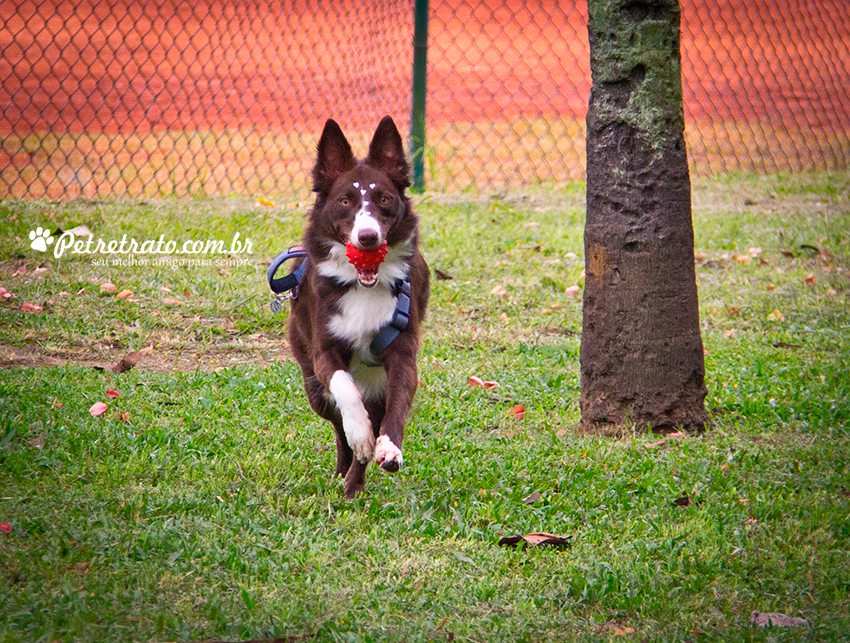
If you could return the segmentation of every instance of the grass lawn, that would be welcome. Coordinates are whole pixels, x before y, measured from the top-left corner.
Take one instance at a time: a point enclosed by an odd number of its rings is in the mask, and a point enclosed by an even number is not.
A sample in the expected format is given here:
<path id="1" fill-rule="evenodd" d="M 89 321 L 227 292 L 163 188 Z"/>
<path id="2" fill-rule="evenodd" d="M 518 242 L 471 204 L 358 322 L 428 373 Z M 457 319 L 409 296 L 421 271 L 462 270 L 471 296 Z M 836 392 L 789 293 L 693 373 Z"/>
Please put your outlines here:
<path id="1" fill-rule="evenodd" d="M 482 195 L 417 196 L 427 261 L 452 279 L 435 279 L 420 366 L 421 388 L 408 426 L 404 470 L 392 476 L 370 468 L 365 496 L 348 503 L 333 472 L 332 429 L 310 412 L 283 338 L 285 316 L 269 312 L 264 261 L 300 238 L 306 203 L 267 205 L 244 199 L 135 201 L 0 202 L 0 284 L 15 296 L 0 303 L 0 459 L 0 519 L 11 533 L 0 533 L 0 642 L 155 641 L 281 639 L 285 641 L 850 641 L 850 173 L 760 177 L 737 175 L 695 183 L 693 197 L 701 312 L 712 428 L 702 437 L 667 438 L 635 433 L 617 440 L 578 434 L 580 299 L 564 291 L 582 283 L 584 190 L 581 184 Z M 67 229 L 83 224 L 104 241 L 122 238 L 252 240 L 253 252 L 213 266 L 98 265 L 104 255 L 50 255 L 29 249 L 28 232 L 38 226 Z M 572 536 L 568 549 L 510 549 L 498 546 L 500 537 L 536 531 Z M 753 610 L 807 618 L 811 627 L 757 629 L 748 623 Z M 141 363 L 123 374 L 97 368 L 143 348 Z M 500 383 L 494 391 L 466 386 L 471 375 Z M 109 406 L 98 418 L 88 412 L 95 401 Z M 519 403 L 527 410 L 521 421 L 509 413 Z"/>

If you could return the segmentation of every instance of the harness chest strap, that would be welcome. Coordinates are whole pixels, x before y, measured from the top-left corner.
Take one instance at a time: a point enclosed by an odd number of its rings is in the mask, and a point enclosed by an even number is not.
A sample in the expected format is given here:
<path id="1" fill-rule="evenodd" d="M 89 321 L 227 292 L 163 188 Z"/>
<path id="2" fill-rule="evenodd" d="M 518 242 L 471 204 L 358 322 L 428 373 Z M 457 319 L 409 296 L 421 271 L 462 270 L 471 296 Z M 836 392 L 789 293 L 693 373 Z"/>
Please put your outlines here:
<path id="1" fill-rule="evenodd" d="M 270 287 L 276 296 L 272 303 L 272 311 L 278 314 L 281 310 L 281 302 L 278 296 L 286 292 L 289 298 L 297 298 L 297 291 L 306 271 L 307 261 L 307 252 L 303 245 L 294 245 L 274 258 L 267 271 L 267 279 Z M 371 342 L 370 349 L 373 355 L 380 356 L 384 351 L 408 326 L 410 313 L 410 278 L 406 276 L 401 280 L 396 280 L 394 287 L 394 293 L 396 297 L 396 306 L 391 319 L 388 323 L 381 327 Z M 303 258 L 301 264 L 295 271 L 280 278 L 275 278 L 275 274 L 286 261 L 295 258 Z"/>
<path id="2" fill-rule="evenodd" d="M 370 349 L 373 355 L 381 355 L 386 348 L 406 329 L 409 323 L 410 307 L 410 278 L 406 275 L 403 280 L 398 280 L 394 286 L 397 293 L 397 303 L 391 320 L 380 329 L 371 342 Z"/>

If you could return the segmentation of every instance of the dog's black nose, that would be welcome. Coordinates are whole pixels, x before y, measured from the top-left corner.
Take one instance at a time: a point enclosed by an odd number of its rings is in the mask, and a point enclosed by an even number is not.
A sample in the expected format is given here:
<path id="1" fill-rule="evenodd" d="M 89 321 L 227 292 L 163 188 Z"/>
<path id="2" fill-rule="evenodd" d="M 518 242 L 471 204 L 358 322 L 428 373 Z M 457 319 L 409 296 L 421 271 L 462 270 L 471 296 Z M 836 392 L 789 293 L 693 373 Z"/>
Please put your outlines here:
<path id="1" fill-rule="evenodd" d="M 362 249 L 374 249 L 380 245 L 380 237 L 377 231 L 369 229 L 361 230 L 358 235 L 358 242 Z"/>

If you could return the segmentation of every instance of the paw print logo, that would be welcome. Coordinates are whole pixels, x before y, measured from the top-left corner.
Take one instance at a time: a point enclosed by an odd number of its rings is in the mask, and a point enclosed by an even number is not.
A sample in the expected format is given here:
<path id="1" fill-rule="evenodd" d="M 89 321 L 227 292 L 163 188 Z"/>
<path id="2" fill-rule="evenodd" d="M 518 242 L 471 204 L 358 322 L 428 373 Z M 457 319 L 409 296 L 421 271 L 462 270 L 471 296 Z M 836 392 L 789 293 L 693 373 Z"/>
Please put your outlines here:
<path id="1" fill-rule="evenodd" d="M 29 238 L 31 241 L 30 247 L 41 252 L 47 251 L 47 245 L 52 244 L 55 240 L 51 233 L 50 229 L 43 229 L 39 226 L 37 229 L 29 232 Z"/>

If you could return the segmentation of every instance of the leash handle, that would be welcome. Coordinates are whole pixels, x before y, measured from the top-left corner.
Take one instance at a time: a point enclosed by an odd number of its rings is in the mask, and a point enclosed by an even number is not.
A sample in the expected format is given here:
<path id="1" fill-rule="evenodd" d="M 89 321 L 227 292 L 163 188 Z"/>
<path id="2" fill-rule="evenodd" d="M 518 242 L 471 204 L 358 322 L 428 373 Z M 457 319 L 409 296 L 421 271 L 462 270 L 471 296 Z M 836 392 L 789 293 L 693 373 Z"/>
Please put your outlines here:
<path id="1" fill-rule="evenodd" d="M 278 294 L 295 289 L 299 284 L 303 275 L 306 270 L 306 260 L 308 254 L 304 246 L 299 244 L 291 247 L 285 251 L 277 255 L 272 261 L 267 270 L 267 278 L 270 289 L 275 293 Z M 297 269 L 292 273 L 280 278 L 275 278 L 275 274 L 287 260 L 304 257 L 305 259 Z"/>

